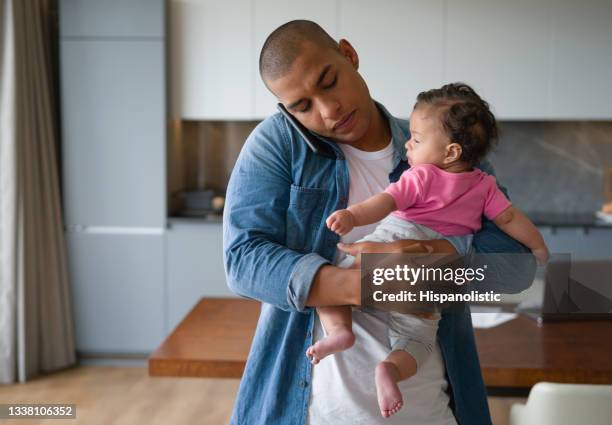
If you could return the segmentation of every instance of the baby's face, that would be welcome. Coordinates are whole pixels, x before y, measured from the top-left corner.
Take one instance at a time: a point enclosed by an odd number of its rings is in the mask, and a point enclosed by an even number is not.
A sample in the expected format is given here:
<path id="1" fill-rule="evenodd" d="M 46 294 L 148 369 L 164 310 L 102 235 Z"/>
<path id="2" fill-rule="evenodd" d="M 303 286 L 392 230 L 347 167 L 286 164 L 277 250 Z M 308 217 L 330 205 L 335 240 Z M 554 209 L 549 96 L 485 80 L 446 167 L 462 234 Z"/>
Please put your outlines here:
<path id="1" fill-rule="evenodd" d="M 444 132 L 441 124 L 437 115 L 432 108 L 425 105 L 419 107 L 412 112 L 410 120 L 410 128 L 411 138 L 407 141 L 405 146 L 407 151 L 408 160 L 411 165 L 428 164 L 432 164 L 438 166 L 442 166 L 446 153 L 446 148 L 451 142 Z"/>

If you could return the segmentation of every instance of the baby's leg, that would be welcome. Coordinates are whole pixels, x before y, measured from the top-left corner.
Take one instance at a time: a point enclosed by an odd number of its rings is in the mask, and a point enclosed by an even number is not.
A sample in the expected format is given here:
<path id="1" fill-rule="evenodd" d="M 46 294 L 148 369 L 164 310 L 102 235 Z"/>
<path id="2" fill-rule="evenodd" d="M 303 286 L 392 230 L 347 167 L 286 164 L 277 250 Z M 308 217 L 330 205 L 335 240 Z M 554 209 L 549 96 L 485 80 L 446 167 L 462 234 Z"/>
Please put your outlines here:
<path id="1" fill-rule="evenodd" d="M 355 338 L 352 329 L 352 315 L 350 306 L 336 306 L 332 307 L 318 307 L 317 312 L 327 335 L 307 349 L 306 354 L 314 365 L 326 356 L 332 354 L 348 349 L 354 344 Z"/>
<path id="2" fill-rule="evenodd" d="M 432 352 L 436 337 L 439 314 L 436 313 L 418 316 L 412 315 L 407 315 L 391 312 L 389 325 L 392 351 L 383 362 L 376 367 L 375 378 L 379 405 L 382 417 L 388 417 L 400 410 L 403 404 L 403 399 L 397 383 L 415 375 L 418 369 Z"/>
<path id="3" fill-rule="evenodd" d="M 378 364 L 375 371 L 375 378 L 379 408 L 383 417 L 388 417 L 399 411 L 403 405 L 403 398 L 397 383 L 415 375 L 417 370 L 417 363 L 414 357 L 409 353 L 403 350 L 395 350 L 390 353 L 385 360 Z"/>

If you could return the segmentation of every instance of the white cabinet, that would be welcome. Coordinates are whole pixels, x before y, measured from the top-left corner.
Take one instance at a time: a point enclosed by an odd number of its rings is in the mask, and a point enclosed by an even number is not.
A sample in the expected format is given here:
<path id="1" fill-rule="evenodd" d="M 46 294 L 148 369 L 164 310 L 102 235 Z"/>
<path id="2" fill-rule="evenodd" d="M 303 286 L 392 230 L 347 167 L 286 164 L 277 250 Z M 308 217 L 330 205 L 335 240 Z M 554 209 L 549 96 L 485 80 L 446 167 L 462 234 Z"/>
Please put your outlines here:
<path id="1" fill-rule="evenodd" d="M 275 28 L 292 19 L 310 19 L 320 23 L 334 35 L 336 6 L 334 1 L 317 0 L 309 2 L 270 0 L 254 2 L 247 0 L 232 0 L 224 3 L 214 0 L 172 0 L 170 9 L 171 19 L 170 29 L 171 47 L 170 71 L 172 82 L 172 115 L 186 119 L 227 120 L 244 120 L 265 117 L 275 112 L 277 100 L 267 89 L 260 78 L 258 70 L 259 52 L 266 38 Z"/>
<path id="2" fill-rule="evenodd" d="M 165 124 L 164 48 L 162 40 L 141 41 L 137 40 L 91 39 L 84 37 L 77 39 L 61 39 L 61 52 L 63 189 L 64 195 L 65 223 L 71 225 L 160 227 L 165 225 Z"/>
<path id="3" fill-rule="evenodd" d="M 507 119 L 540 119 L 549 117 L 548 104 L 548 79 L 551 74 L 550 69 L 551 30 L 549 1 L 513 0 L 454 0 L 447 3 L 445 65 L 445 73 L 444 78 L 446 82 L 462 81 L 468 83 L 486 100 L 492 105 L 492 110 L 497 117 Z M 420 57 L 416 45 L 412 47 L 416 58 Z"/>
<path id="4" fill-rule="evenodd" d="M 252 39 L 251 0 L 231 0 L 223 2 L 216 0 L 172 0 L 171 5 L 170 37 L 171 49 L 170 67 L 172 98 L 172 116 L 181 117 L 185 119 L 233 120 L 248 119 L 253 115 L 254 97 L 254 77 L 252 59 L 253 44 Z"/>
<path id="5" fill-rule="evenodd" d="M 163 234 L 166 223 L 166 168 L 165 5 L 164 0 L 61 0 L 60 11 L 60 71 L 62 114 L 62 172 L 64 223 L 67 227 L 68 263 L 75 322 L 77 349 L 82 353 L 148 353 L 164 338 L 165 311 L 165 240 Z"/>
<path id="6" fill-rule="evenodd" d="M 558 227 L 538 226 L 551 253 L 570 253 L 573 260 L 612 260 L 612 228 L 591 228 L 587 229 L 582 227 Z"/>
<path id="7" fill-rule="evenodd" d="M 550 75 L 550 116 L 560 119 L 612 119 L 612 2 L 608 0 L 591 0 L 579 2 L 568 0 L 558 0 L 551 3 L 551 13 L 553 20 L 553 37 L 551 57 L 552 65 Z"/>
<path id="8" fill-rule="evenodd" d="M 164 31 L 165 4 L 163 0 L 60 0 L 60 33 L 62 37 L 116 37 L 165 38 Z"/>
<path id="9" fill-rule="evenodd" d="M 292 19 L 305 18 L 319 23 L 335 38 L 347 38 L 355 47 L 360 57 L 360 69 L 374 98 L 382 102 L 397 116 L 407 117 L 418 93 L 454 81 L 464 81 L 471 85 L 492 105 L 497 117 L 504 120 L 612 119 L 612 85 L 609 80 L 612 70 L 612 5 L 609 0 L 561 1 L 446 0 L 344 0 L 326 1 L 234 0 L 224 3 L 211 0 L 172 0 L 172 65 L 174 72 L 175 115 L 186 119 L 223 120 L 262 119 L 275 111 L 276 100 L 260 81 L 258 70 L 259 51 L 266 37 L 274 28 Z"/>
<path id="10" fill-rule="evenodd" d="M 162 342 L 164 335 L 164 235 L 129 235 L 106 233 L 66 233 L 69 260 L 69 269 L 72 286 L 72 302 L 74 310 L 77 350 L 91 354 L 118 353 L 148 353 Z"/>
<path id="11" fill-rule="evenodd" d="M 222 233 L 222 224 L 197 222 L 190 223 L 188 219 L 172 219 L 170 229 L 166 232 L 167 244 L 166 262 L 168 283 L 167 303 L 168 313 L 166 328 L 166 333 L 170 332 L 186 315 L 195 305 L 201 297 L 235 297 L 226 284 L 223 262 Z"/>
<path id="12" fill-rule="evenodd" d="M 444 57 L 444 1 L 438 0 L 424 2 L 416 0 L 385 0 L 376 2 L 368 0 L 340 0 L 338 17 L 339 23 L 338 38 L 346 38 L 356 50 L 360 59 L 359 70 L 368 85 L 372 97 L 385 105 L 393 115 L 406 118 L 410 115 L 416 96 L 422 90 L 439 86 L 443 83 Z"/>
<path id="13" fill-rule="evenodd" d="M 336 23 L 336 1 L 322 0 L 301 1 L 273 0 L 261 0 L 256 2 L 256 6 L 253 10 L 253 23 L 254 45 L 251 54 L 253 65 L 249 74 L 254 75 L 253 79 L 255 86 L 255 103 L 253 117 L 263 118 L 276 112 L 277 99 L 265 86 L 260 77 L 258 68 L 259 54 L 267 36 L 279 26 L 289 21 L 297 19 L 306 19 L 319 23 L 332 37 L 337 38 Z"/>

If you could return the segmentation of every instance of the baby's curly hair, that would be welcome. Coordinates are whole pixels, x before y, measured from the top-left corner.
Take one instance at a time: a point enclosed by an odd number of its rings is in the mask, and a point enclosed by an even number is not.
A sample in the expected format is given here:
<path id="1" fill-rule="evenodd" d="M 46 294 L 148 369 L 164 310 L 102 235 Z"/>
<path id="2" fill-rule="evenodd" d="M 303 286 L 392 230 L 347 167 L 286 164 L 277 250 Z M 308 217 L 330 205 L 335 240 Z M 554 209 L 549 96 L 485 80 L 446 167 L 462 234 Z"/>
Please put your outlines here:
<path id="1" fill-rule="evenodd" d="M 458 82 L 444 85 L 440 88 L 419 93 L 414 109 L 424 105 L 428 105 L 434 108 L 438 112 L 442 127 L 451 141 L 459 144 L 462 148 L 461 160 L 475 167 L 498 141 L 498 130 L 495 117 L 490 110 L 488 103 L 481 98 L 470 86 L 464 83 Z"/>

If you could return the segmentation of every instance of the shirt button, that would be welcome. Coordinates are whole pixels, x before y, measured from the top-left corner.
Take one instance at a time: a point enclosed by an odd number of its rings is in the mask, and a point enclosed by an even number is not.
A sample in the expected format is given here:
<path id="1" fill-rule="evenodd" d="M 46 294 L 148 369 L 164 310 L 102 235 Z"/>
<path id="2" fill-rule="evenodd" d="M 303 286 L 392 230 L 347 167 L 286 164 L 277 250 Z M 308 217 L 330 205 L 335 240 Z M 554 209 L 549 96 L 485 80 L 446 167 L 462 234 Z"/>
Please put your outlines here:
<path id="1" fill-rule="evenodd" d="M 307 382 L 304 380 L 300 380 L 299 385 L 302 388 L 304 388 L 308 386 L 308 382 Z"/>
<path id="2" fill-rule="evenodd" d="M 309 337 L 312 335 L 311 331 L 308 331 L 306 336 Z"/>

